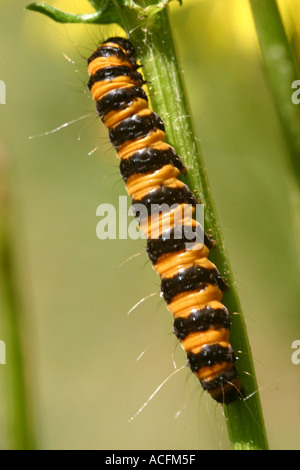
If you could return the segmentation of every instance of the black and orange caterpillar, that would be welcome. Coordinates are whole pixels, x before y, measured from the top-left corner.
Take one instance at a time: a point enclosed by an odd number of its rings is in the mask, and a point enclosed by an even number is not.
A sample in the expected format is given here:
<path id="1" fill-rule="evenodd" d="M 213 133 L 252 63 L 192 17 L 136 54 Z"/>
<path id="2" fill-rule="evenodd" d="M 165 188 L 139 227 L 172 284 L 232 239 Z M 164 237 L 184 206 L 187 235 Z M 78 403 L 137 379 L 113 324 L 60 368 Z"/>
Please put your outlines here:
<path id="1" fill-rule="evenodd" d="M 215 245 L 205 233 L 203 243 L 195 242 L 192 249 L 186 249 L 191 240 L 178 230 L 189 227 L 193 233 L 202 228 L 192 216 L 180 216 L 180 225 L 176 221 L 187 205 L 196 207 L 197 202 L 192 192 L 177 176 L 186 171 L 180 158 L 172 147 L 165 142 L 165 131 L 164 124 L 160 117 L 149 108 L 147 95 L 142 86 L 146 83 L 138 70 L 139 66 L 136 61 L 134 48 L 128 40 L 120 37 L 114 37 L 108 39 L 97 48 L 88 60 L 88 70 L 90 77 L 88 87 L 95 102 L 98 114 L 109 131 L 110 140 L 120 159 L 120 171 L 128 193 L 132 199 L 134 208 L 138 203 L 147 209 L 146 216 L 137 211 L 136 215 L 140 229 L 147 236 L 147 253 L 155 270 L 161 278 L 161 292 L 174 319 L 174 332 L 187 354 L 188 364 L 192 371 L 199 379 L 203 388 L 218 402 L 229 403 L 241 396 L 241 382 L 237 372 L 235 355 L 230 343 L 230 319 L 228 311 L 221 302 L 224 292 L 228 287 L 215 266 L 208 258 L 209 249 Z M 164 207 L 164 210 L 151 212 L 151 207 Z M 167 229 L 163 222 L 168 215 L 169 223 Z"/>

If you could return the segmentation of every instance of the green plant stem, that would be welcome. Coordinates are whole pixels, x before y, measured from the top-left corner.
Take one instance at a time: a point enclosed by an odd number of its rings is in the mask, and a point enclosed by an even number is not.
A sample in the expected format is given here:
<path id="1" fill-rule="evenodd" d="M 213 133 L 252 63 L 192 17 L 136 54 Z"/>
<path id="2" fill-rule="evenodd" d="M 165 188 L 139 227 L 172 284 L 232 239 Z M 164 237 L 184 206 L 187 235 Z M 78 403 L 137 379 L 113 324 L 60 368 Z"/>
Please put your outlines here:
<path id="1" fill-rule="evenodd" d="M 283 133 L 290 161 L 290 167 L 300 191 L 300 106 L 293 103 L 291 98 L 294 91 L 292 87 L 292 83 L 299 78 L 296 63 L 281 19 L 276 0 L 250 0 L 251 9 L 257 33 L 260 48 L 266 73 Z"/>
<path id="2" fill-rule="evenodd" d="M 256 29 L 263 61 L 265 71 L 272 95 L 275 108 L 278 116 L 287 153 L 287 167 L 289 179 L 288 181 L 290 193 L 291 209 L 294 225 L 296 242 L 299 260 L 300 258 L 300 104 L 293 103 L 291 98 L 292 94 L 295 90 L 292 86 L 293 82 L 300 79 L 300 73 L 297 69 L 297 63 L 295 59 L 284 28 L 276 0 L 249 0 Z"/>
<path id="3" fill-rule="evenodd" d="M 149 83 L 149 89 L 152 106 L 165 122 L 166 128 L 166 140 L 173 145 L 188 169 L 187 183 L 205 205 L 205 228 L 212 229 L 213 237 L 217 243 L 217 248 L 211 251 L 211 257 L 219 269 L 226 277 L 231 288 L 224 298 L 224 303 L 232 313 L 236 312 L 232 319 L 232 330 L 231 334 L 232 342 L 235 351 L 243 351 L 239 354 L 238 367 L 242 378 L 245 396 L 254 395 L 245 402 L 239 400 L 224 407 L 231 445 L 233 449 L 266 449 L 268 446 L 255 374 L 247 332 L 241 312 L 241 308 L 222 234 L 220 228 L 199 145 L 194 133 L 190 110 L 186 97 L 181 73 L 176 56 L 176 54 L 166 8 L 154 18 L 156 19 L 145 28 L 139 27 L 134 16 L 123 16 L 124 26 L 131 40 L 137 49 L 143 68 L 143 72 Z"/>
<path id="4" fill-rule="evenodd" d="M 1 191 L 0 198 L 0 262 L 1 296 L 2 300 L 1 309 L 1 315 L 2 333 L 5 332 L 6 358 L 6 364 L 1 366 L 5 382 L 6 398 L 6 422 L 8 441 L 8 448 L 16 450 L 31 450 L 35 449 L 35 441 L 33 429 L 33 423 L 29 393 L 26 381 L 26 377 L 25 364 L 28 363 L 29 357 L 26 353 L 24 346 L 24 309 L 20 291 L 18 287 L 19 283 L 15 267 L 15 251 L 13 247 L 14 239 L 10 226 L 11 220 L 9 216 L 8 205 L 11 207 L 8 200 L 9 196 L 4 185 L 3 163 L 1 160 L 0 165 L 0 187 Z"/>

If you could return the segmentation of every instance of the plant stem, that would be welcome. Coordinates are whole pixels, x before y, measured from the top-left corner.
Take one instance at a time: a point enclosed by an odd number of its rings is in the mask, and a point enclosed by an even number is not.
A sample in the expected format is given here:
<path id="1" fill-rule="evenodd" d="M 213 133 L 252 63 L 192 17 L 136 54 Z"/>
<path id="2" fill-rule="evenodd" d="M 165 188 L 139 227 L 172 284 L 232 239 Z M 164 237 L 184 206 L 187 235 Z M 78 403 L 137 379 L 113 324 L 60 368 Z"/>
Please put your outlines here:
<path id="1" fill-rule="evenodd" d="M 182 76 L 177 59 L 168 17 L 167 9 L 163 9 L 146 27 L 138 23 L 134 16 L 122 14 L 125 30 L 138 51 L 146 79 L 150 82 L 148 86 L 152 105 L 156 112 L 162 117 L 166 127 L 166 139 L 176 150 L 188 168 L 188 174 L 185 181 L 205 205 L 205 227 L 210 229 L 217 244 L 210 257 L 225 276 L 231 288 L 229 292 L 224 297 L 224 302 L 231 313 L 238 312 L 232 319 L 231 339 L 235 351 L 242 351 L 237 362 L 237 367 L 241 374 L 245 396 L 253 395 L 246 401 L 238 400 L 233 403 L 224 406 L 228 430 L 232 448 L 237 449 L 267 449 L 268 447 L 258 390 L 248 337 L 242 315 L 241 308 L 223 238 L 218 221 L 210 187 L 208 181 L 200 148 L 194 133 L 190 110 L 186 97 Z"/>
<path id="2" fill-rule="evenodd" d="M 297 63 L 295 59 L 284 28 L 276 0 L 250 0 L 250 4 L 257 33 L 264 66 L 274 103 L 281 127 L 282 134 L 287 151 L 287 163 L 289 175 L 289 184 L 291 203 L 291 209 L 294 222 L 295 235 L 299 259 L 300 259 L 300 147 L 300 105 L 292 102 L 292 95 L 295 90 L 291 87 L 295 81 L 300 79 L 300 72 L 297 68 Z"/>
<path id="3" fill-rule="evenodd" d="M 299 78 L 296 63 L 281 19 L 276 0 L 250 0 L 251 7 L 260 47 L 261 52 L 271 91 L 273 95 L 275 106 L 279 117 L 289 156 L 291 168 L 300 190 L 300 106 L 294 105 L 291 98 L 293 92 L 292 83 Z"/>

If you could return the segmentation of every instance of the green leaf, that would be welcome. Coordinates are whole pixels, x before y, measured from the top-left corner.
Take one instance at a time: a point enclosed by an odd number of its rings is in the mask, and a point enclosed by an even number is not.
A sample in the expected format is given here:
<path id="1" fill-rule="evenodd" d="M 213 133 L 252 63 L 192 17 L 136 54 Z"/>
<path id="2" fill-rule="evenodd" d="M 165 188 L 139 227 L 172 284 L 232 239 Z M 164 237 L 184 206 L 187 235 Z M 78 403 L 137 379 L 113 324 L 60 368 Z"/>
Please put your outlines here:
<path id="1" fill-rule="evenodd" d="M 100 24 L 121 23 L 120 18 L 115 9 L 111 7 L 111 4 L 106 2 L 103 5 L 102 9 L 95 11 L 97 12 L 82 14 L 74 14 L 62 11 L 58 9 L 48 5 L 43 2 L 37 2 L 27 6 L 26 9 L 33 11 L 39 12 L 49 17 L 57 22 L 64 23 L 77 23 Z"/>
<path id="2" fill-rule="evenodd" d="M 156 0 L 156 2 L 144 0 L 137 1 L 131 0 L 118 0 L 116 6 L 114 1 L 106 0 L 89 0 L 90 3 L 96 11 L 92 13 L 80 14 L 74 14 L 62 11 L 43 2 L 32 3 L 25 8 L 32 11 L 39 12 L 49 17 L 55 21 L 61 23 L 74 23 L 97 24 L 107 24 L 116 23 L 123 27 L 121 16 L 117 13 L 121 7 L 123 14 L 126 10 L 129 15 L 131 11 L 137 19 L 152 18 L 169 4 L 172 0 Z M 178 0 L 181 5 L 182 0 Z"/>

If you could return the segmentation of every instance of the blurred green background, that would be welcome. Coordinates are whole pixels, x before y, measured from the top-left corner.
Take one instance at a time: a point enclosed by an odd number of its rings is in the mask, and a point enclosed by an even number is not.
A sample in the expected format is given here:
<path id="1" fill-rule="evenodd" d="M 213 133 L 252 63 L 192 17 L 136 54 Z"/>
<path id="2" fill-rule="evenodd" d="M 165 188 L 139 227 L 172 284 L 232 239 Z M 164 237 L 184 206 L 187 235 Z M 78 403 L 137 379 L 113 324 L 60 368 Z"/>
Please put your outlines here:
<path id="1" fill-rule="evenodd" d="M 21 303 L 20 312 L 24 345 L 23 359 L 31 400 L 31 420 L 39 449 L 227 449 L 229 445 L 221 408 L 205 396 L 189 369 L 185 369 L 171 378 L 133 421 L 128 421 L 167 377 L 187 360 L 172 332 L 172 319 L 159 295 L 159 281 L 144 253 L 144 243 L 140 240 L 99 240 L 96 236 L 96 208 L 103 203 L 118 204 L 119 195 L 126 195 L 118 170 L 118 163 L 105 130 L 96 116 L 93 103 L 87 91 L 86 60 L 96 44 L 109 34 L 118 34 L 117 28 L 106 30 L 95 26 L 59 25 L 41 15 L 24 11 L 27 1 L 0 0 L 0 79 L 6 83 L 7 103 L 0 106 L 0 157 L 8 162 L 13 238 Z M 240 296 L 251 342 L 270 447 L 274 449 L 299 449 L 300 367 L 291 363 L 292 342 L 300 337 L 299 296 L 299 265 L 284 143 L 260 60 L 251 14 L 246 0 L 184 0 L 181 9 L 175 1 L 170 15 L 195 123 Z M 13 360 L 4 299 L 0 298 L 1 318 L 0 337 L 6 344 L 6 365 L 0 365 L 0 448 L 10 448 L 15 430 L 10 417 L 14 407 L 10 379 Z M 299 33 L 295 23 L 300 13 L 298 0 L 283 0 L 280 5 L 289 34 L 295 39 Z M 91 10 L 87 1 L 60 0 L 49 4 L 75 13 Z M 46 132 L 86 115 L 86 117 L 54 133 Z M 146 300 L 129 315 L 128 311 L 139 301 L 155 291 L 155 295 Z"/>

